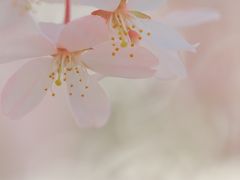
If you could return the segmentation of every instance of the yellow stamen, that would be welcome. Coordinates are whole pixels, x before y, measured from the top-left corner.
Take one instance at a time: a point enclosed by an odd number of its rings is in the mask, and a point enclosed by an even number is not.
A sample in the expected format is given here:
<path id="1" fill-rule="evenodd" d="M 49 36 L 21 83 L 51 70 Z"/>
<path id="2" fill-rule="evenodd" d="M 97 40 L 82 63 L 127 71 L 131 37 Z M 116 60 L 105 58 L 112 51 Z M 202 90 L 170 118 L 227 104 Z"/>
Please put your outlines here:
<path id="1" fill-rule="evenodd" d="M 60 78 L 55 81 L 56 86 L 61 86 L 62 84 L 62 82 Z"/>
<path id="2" fill-rule="evenodd" d="M 121 47 L 125 48 L 126 46 L 127 48 L 128 44 L 126 41 L 122 41 L 121 43 Z"/>

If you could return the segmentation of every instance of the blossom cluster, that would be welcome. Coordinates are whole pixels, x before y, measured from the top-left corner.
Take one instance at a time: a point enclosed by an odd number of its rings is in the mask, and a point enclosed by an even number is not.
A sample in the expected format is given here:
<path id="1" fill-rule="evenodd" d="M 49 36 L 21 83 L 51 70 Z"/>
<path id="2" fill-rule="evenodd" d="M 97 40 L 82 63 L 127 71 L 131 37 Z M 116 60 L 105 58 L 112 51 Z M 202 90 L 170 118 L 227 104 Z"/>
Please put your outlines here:
<path id="1" fill-rule="evenodd" d="M 146 12 L 162 5 L 165 0 L 93 0 L 65 1 L 66 11 L 64 23 L 60 24 L 41 22 L 37 22 L 33 17 L 31 13 L 32 3 L 37 3 L 41 0 L 0 0 L 0 32 L 1 36 L 0 45 L 0 64 L 21 60 L 27 60 L 27 62 L 9 79 L 4 88 L 1 97 L 1 104 L 3 113 L 11 119 L 18 119 L 23 117 L 39 104 L 46 94 L 56 97 L 56 89 L 63 86 L 66 86 L 71 111 L 77 122 L 82 127 L 100 127 L 104 125 L 109 118 L 111 111 L 110 103 L 106 94 L 99 83 L 99 80 L 105 77 L 115 77 L 139 79 L 156 77 L 162 79 L 182 78 L 186 76 L 186 71 L 183 63 L 180 58 L 179 54 L 183 51 L 195 51 L 196 46 L 189 43 L 171 26 L 166 23 L 155 20 Z M 89 15 L 71 21 L 71 3 L 77 3 L 88 6 L 92 6 L 98 9 L 94 11 Z M 202 20 L 207 21 L 212 18 L 212 14 L 208 12 L 198 14 L 199 22 Z M 47 2 L 54 2 L 65 3 L 60 0 L 44 0 Z"/>

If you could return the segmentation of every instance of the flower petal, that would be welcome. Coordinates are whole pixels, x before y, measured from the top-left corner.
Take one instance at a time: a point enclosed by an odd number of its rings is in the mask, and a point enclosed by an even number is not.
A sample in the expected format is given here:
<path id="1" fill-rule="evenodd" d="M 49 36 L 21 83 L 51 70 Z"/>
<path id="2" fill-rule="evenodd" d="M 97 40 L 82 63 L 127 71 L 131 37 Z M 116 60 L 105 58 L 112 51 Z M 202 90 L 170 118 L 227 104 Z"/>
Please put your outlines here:
<path id="1" fill-rule="evenodd" d="M 46 93 L 44 89 L 49 87 L 50 82 L 48 77 L 51 69 L 52 58 L 46 57 L 45 59 L 41 58 L 32 60 L 26 64 L 21 68 L 9 79 L 4 88 L 2 93 L 1 100 L 3 113 L 12 119 L 17 119 L 21 118 L 31 111 L 35 107 L 38 105 Z"/>
<path id="2" fill-rule="evenodd" d="M 185 66 L 182 61 L 181 62 L 180 56 L 177 52 L 173 51 L 169 51 L 165 50 L 159 51 L 159 50 L 155 52 L 155 54 L 159 59 L 159 64 L 157 70 L 156 76 L 157 78 L 166 80 L 169 79 L 182 78 L 180 79 L 186 78 L 187 74 Z"/>
<path id="3" fill-rule="evenodd" d="M 11 4 L 12 1 L 0 1 L 0 17 L 5 19 L 0 19 L 0 32 L 1 36 L 0 47 L 0 63 L 4 63 L 13 61 L 21 59 L 35 58 L 35 57 L 51 55 L 55 52 L 55 48 L 40 32 L 37 26 L 31 16 L 26 13 L 20 13 L 16 7 Z"/>
<path id="4" fill-rule="evenodd" d="M 67 24 L 60 34 L 60 36 L 58 42 L 58 47 L 67 49 L 70 51 L 77 51 L 90 48 L 97 44 L 98 44 L 107 40 L 109 36 L 108 35 L 108 29 L 106 25 L 106 23 L 103 18 L 97 16 L 93 16 L 91 15 L 89 16 L 83 17 L 68 24 Z"/>
<path id="5" fill-rule="evenodd" d="M 115 10 L 118 6 L 119 5 L 121 0 L 81 0 L 81 5 L 84 5 L 96 7 L 98 9 L 106 10 L 111 11 Z"/>
<path id="6" fill-rule="evenodd" d="M 166 2 L 166 0 L 128 0 L 128 1 L 127 5 L 128 9 L 133 10 L 143 10 L 143 11 L 147 10 L 151 10 L 159 8 L 162 4 Z"/>
<path id="7" fill-rule="evenodd" d="M 219 20 L 221 16 L 216 10 L 207 8 L 203 8 L 205 9 L 197 9 L 182 11 L 176 11 L 166 15 L 164 19 L 162 20 L 166 23 L 179 28 L 190 27 L 199 25 L 210 22 Z"/>
<path id="8" fill-rule="evenodd" d="M 56 44 L 59 38 L 59 36 L 64 27 L 64 24 L 47 23 L 39 23 L 39 26 L 44 35 L 54 44 Z"/>
<path id="9" fill-rule="evenodd" d="M 89 78 L 85 78 L 81 83 L 78 78 L 75 73 L 70 73 L 68 79 L 67 84 L 68 82 L 68 90 L 71 95 L 69 95 L 69 100 L 72 112 L 77 122 L 80 127 L 91 128 L 97 128 L 101 127 L 106 123 L 109 118 L 111 110 L 110 103 L 106 94 L 102 88 L 95 79 L 87 75 L 84 75 L 88 77 Z"/>
<path id="10" fill-rule="evenodd" d="M 151 20 L 140 20 L 142 21 L 138 21 L 138 23 L 145 32 L 144 34 L 143 32 L 143 40 L 139 42 L 141 42 L 146 46 L 150 47 L 154 46 L 159 48 L 161 49 L 178 50 L 182 50 L 195 51 L 195 47 L 190 44 L 176 31 L 171 27 L 165 24 Z M 152 35 L 147 35 L 148 31 Z"/>
<path id="11" fill-rule="evenodd" d="M 91 69 L 94 71 L 107 76 L 112 76 L 128 78 L 145 78 L 153 76 L 155 72 L 154 68 L 157 66 L 158 62 L 157 58 L 149 51 L 142 47 L 138 46 L 126 48 L 119 48 L 119 50 L 114 57 L 111 50 L 113 48 L 111 43 L 107 42 L 97 46 L 92 50 L 85 53 L 81 56 L 82 61 Z"/>

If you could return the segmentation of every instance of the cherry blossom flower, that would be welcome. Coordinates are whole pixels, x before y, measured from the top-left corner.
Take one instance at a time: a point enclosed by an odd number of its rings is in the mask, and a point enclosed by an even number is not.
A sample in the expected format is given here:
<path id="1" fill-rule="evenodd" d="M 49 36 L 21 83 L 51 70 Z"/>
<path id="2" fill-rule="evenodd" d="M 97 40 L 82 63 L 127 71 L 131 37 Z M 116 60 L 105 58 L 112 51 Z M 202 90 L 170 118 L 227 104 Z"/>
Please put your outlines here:
<path id="1" fill-rule="evenodd" d="M 219 19 L 219 13 L 212 9 L 206 8 L 175 12 L 171 13 L 163 19 L 154 20 L 142 11 L 146 11 L 153 10 L 167 1 L 165 0 L 111 0 L 82 0 L 76 1 L 72 0 L 72 3 L 76 3 L 95 7 L 99 9 L 91 14 L 103 17 L 107 22 L 110 31 L 109 34 L 112 41 L 112 47 L 110 50 L 113 56 L 119 53 L 119 49 L 131 48 L 137 44 L 147 48 L 160 60 L 156 77 L 163 79 L 170 79 L 178 77 L 185 78 L 187 73 L 186 72 L 184 64 L 182 62 L 180 54 L 181 50 L 195 51 L 196 45 L 192 46 L 176 31 L 171 27 L 182 27 L 198 25 L 204 23 L 213 21 Z M 63 2 L 63 0 L 43 0 L 46 2 Z"/>
<path id="2" fill-rule="evenodd" d="M 53 97 L 56 96 L 56 88 L 66 85 L 68 93 L 68 97 L 73 115 L 81 127 L 99 127 L 105 124 L 110 115 L 110 104 L 106 94 L 98 83 L 94 75 L 92 75 L 91 71 L 102 73 L 104 75 L 108 75 L 120 77 L 139 78 L 152 77 L 157 71 L 153 69 L 157 64 L 157 59 L 145 49 L 140 47 L 135 47 L 132 52 L 142 52 L 133 57 L 129 57 L 129 50 L 121 51 L 121 56 L 117 57 L 114 61 L 108 62 L 108 56 L 112 56 L 107 53 L 109 42 L 101 43 L 108 39 L 107 32 L 104 20 L 99 17 L 90 15 L 71 22 L 65 25 L 61 24 L 43 23 L 38 26 L 28 14 L 22 14 L 17 7 L 6 1 L 0 5 L 0 10 L 6 10 L 0 12 L 1 15 L 10 15 L 7 21 L 0 21 L 0 32 L 1 36 L 0 47 L 0 63 L 6 63 L 23 59 L 29 61 L 13 75 L 6 84 L 3 90 L 1 100 L 3 113 L 12 119 L 18 119 L 24 116 L 40 103 L 40 102 L 49 91 Z"/>
<path id="3" fill-rule="evenodd" d="M 179 55 L 179 51 L 182 50 L 195 51 L 195 47 L 191 45 L 176 31 L 171 27 L 166 24 L 153 20 L 150 16 L 142 11 L 151 10 L 155 8 L 160 6 L 165 1 L 161 0 L 152 0 L 148 1 L 144 0 L 113 0 L 109 1 L 103 0 L 81 0 L 80 4 L 84 5 L 93 6 L 99 9 L 93 12 L 91 14 L 103 17 L 106 21 L 108 25 L 110 37 L 112 41 L 112 54 L 115 55 L 120 51 L 116 51 L 116 46 L 121 49 L 127 48 L 131 48 L 137 45 L 143 46 L 152 52 L 159 60 L 159 64 L 157 76 L 158 77 L 163 79 L 175 77 L 186 77 L 186 71 L 184 65 L 180 59 Z"/>
<path id="4" fill-rule="evenodd" d="M 101 9 L 92 12 L 93 15 L 97 15 L 102 17 L 107 20 L 110 29 L 113 36 L 115 36 L 111 38 L 122 47 L 132 46 L 138 42 L 143 42 L 147 41 L 149 45 L 155 46 L 159 48 L 170 49 L 178 49 L 176 50 L 184 49 L 188 49 L 192 50 L 193 47 L 182 38 L 180 34 L 179 34 L 171 28 L 164 24 L 155 21 L 148 15 L 142 12 L 144 10 L 150 10 L 158 6 L 164 1 L 160 0 L 153 0 L 149 1 L 143 0 L 138 1 L 134 0 L 115 0 L 111 1 L 97 0 L 81 0 L 81 4 L 86 5 L 91 5 Z"/>

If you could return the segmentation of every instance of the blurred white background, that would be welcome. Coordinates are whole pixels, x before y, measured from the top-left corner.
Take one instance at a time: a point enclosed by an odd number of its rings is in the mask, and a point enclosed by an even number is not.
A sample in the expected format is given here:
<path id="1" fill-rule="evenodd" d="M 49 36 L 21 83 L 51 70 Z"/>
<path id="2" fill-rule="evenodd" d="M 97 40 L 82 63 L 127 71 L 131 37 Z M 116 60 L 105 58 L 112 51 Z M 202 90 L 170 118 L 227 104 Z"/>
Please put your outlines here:
<path id="1" fill-rule="evenodd" d="M 240 180 L 240 60 L 240 32 L 239 11 L 240 1 L 236 0 L 171 0 L 168 4 L 158 10 L 159 16 L 175 10 L 187 10 L 199 7 L 209 7 L 218 9 L 222 16 L 221 21 L 184 29 L 184 33 L 188 40 L 193 43 L 197 42 L 201 43 L 196 54 L 186 54 L 185 60 L 189 74 L 187 79 L 179 81 L 160 81 L 155 79 L 147 80 L 129 80 L 108 78 L 103 80 L 102 84 L 111 97 L 113 112 L 108 124 L 103 129 L 79 129 L 71 116 L 64 98 L 63 93 L 55 98 L 46 97 L 39 107 L 20 121 L 11 121 L 1 115 L 0 120 L 0 180 L 113 180 L 235 180 Z M 35 11 L 35 16 L 42 20 L 55 21 L 59 22 L 62 18 L 63 7 L 59 5 L 47 5 L 43 4 Z M 7 78 L 23 63 L 18 63 L 0 66 L 0 80 L 1 88 Z M 86 14 L 92 10 L 74 7 L 74 17 Z"/>

